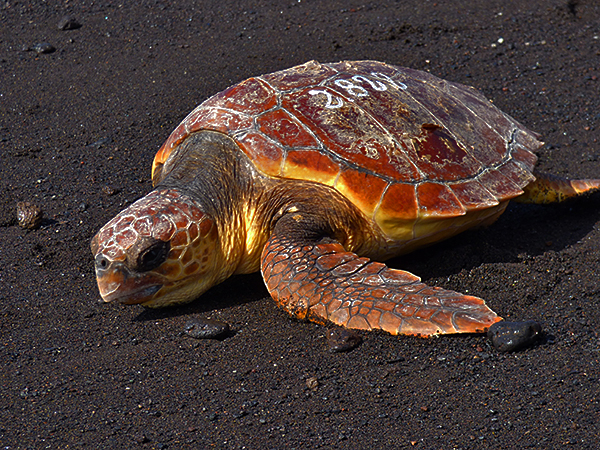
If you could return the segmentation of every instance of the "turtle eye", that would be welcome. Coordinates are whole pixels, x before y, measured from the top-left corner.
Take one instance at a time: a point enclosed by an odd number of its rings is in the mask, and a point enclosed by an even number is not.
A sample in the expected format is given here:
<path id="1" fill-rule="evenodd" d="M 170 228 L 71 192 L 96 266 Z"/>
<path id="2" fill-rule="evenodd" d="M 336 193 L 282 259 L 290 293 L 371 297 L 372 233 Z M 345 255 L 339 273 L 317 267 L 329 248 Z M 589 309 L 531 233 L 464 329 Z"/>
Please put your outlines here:
<path id="1" fill-rule="evenodd" d="M 142 245 L 136 246 L 140 249 L 134 259 L 134 269 L 139 272 L 145 272 L 156 268 L 162 264 L 167 258 L 170 248 L 170 242 L 152 239 L 151 242 L 145 241 Z"/>

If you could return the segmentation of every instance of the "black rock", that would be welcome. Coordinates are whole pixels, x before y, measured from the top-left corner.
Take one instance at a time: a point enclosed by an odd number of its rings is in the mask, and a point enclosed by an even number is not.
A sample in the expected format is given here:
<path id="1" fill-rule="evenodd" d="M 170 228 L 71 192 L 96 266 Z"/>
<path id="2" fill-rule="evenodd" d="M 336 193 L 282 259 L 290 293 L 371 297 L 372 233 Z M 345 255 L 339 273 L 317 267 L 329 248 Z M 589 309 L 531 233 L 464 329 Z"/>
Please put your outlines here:
<path id="1" fill-rule="evenodd" d="M 362 337 L 350 330 L 341 328 L 335 328 L 327 331 L 327 341 L 329 346 L 329 350 L 333 352 L 344 352 L 352 350 L 362 342 Z"/>
<path id="2" fill-rule="evenodd" d="M 38 43 L 32 46 L 31 49 L 37 53 L 40 54 L 45 54 L 52 53 L 57 50 L 56 49 L 55 47 L 50 44 L 46 42 L 42 43 Z"/>
<path id="3" fill-rule="evenodd" d="M 198 339 L 217 339 L 226 337 L 229 334 L 230 328 L 228 324 L 217 320 L 196 318 L 190 320 L 186 323 L 184 332 L 191 337 Z"/>
<path id="4" fill-rule="evenodd" d="M 491 326 L 488 331 L 487 335 L 491 340 L 495 348 L 501 352 L 506 352 L 515 351 L 532 345 L 538 341 L 542 336 L 542 328 L 540 324 L 534 321 L 514 322 L 501 321 Z"/>
<path id="5" fill-rule="evenodd" d="M 72 17 L 68 16 L 64 16 L 59 22 L 58 25 L 58 29 L 63 30 L 72 30 L 77 29 L 81 27 L 81 24 L 76 20 Z"/>

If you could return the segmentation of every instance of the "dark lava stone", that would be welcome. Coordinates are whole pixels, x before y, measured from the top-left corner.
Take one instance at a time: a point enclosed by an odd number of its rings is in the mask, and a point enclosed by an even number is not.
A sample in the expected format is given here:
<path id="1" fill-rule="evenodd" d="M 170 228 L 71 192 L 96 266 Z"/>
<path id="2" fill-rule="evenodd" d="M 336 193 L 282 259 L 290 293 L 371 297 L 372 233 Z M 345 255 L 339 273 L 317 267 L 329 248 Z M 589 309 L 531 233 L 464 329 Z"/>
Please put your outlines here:
<path id="1" fill-rule="evenodd" d="M 495 348 L 501 352 L 506 352 L 515 351 L 532 345 L 540 339 L 542 335 L 542 328 L 540 324 L 534 321 L 514 322 L 501 321 L 496 323 L 489 328 L 487 335 L 491 340 Z"/>
<path id="2" fill-rule="evenodd" d="M 229 334 L 230 328 L 228 324 L 217 320 L 198 318 L 193 318 L 186 323 L 184 331 L 188 336 L 198 339 L 217 339 L 226 337 Z"/>
<path id="3" fill-rule="evenodd" d="M 46 42 L 42 42 L 44 43 L 38 43 L 32 46 L 32 50 L 39 54 L 43 54 L 52 53 L 56 50 L 56 48 L 50 44 Z"/>
<path id="4" fill-rule="evenodd" d="M 327 331 L 327 341 L 329 346 L 329 350 L 333 352 L 344 352 L 352 350 L 362 342 L 361 336 L 351 330 L 340 328 L 335 328 Z"/>
<path id="5" fill-rule="evenodd" d="M 60 20 L 58 24 L 58 28 L 61 30 L 72 30 L 77 29 L 81 27 L 81 25 L 77 20 L 72 17 L 69 16 L 65 16 Z"/>

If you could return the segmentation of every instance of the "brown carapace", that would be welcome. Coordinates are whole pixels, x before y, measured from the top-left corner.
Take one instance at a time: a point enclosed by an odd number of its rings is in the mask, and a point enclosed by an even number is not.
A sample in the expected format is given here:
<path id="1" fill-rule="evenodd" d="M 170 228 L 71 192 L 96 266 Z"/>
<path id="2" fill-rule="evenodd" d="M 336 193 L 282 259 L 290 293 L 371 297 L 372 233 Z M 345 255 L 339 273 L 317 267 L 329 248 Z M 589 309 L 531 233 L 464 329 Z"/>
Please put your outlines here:
<path id="1" fill-rule="evenodd" d="M 359 329 L 381 329 L 391 333 L 426 336 L 445 333 L 482 332 L 501 319 L 479 298 L 425 285 L 416 276 L 378 262 L 449 237 L 470 228 L 492 223 L 505 209 L 509 200 L 539 203 L 555 202 L 598 189 L 600 180 L 570 180 L 533 173 L 539 137 L 495 107 L 473 88 L 439 79 L 429 73 L 368 61 L 321 64 L 313 61 L 294 68 L 246 80 L 206 100 L 185 118 L 157 153 L 152 167 L 153 191 L 116 216 L 91 240 L 99 289 L 104 300 L 158 307 L 188 302 L 235 273 L 248 273 L 261 269 L 267 288 L 277 304 L 298 318 Z"/>

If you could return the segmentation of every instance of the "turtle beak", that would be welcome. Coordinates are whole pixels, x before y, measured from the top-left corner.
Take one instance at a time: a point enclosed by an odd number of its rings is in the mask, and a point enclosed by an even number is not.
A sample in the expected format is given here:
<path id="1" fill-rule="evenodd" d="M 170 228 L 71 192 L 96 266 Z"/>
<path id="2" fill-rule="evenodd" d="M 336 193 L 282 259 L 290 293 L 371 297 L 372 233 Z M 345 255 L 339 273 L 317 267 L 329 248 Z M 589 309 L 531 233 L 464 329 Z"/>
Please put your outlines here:
<path id="1" fill-rule="evenodd" d="M 97 281 L 100 294 L 105 303 L 114 302 L 125 304 L 138 304 L 147 302 L 152 300 L 155 295 L 163 286 L 161 280 L 156 276 L 151 273 L 138 273 L 132 272 L 122 261 L 112 261 L 100 252 L 95 258 L 95 264 Z"/>

